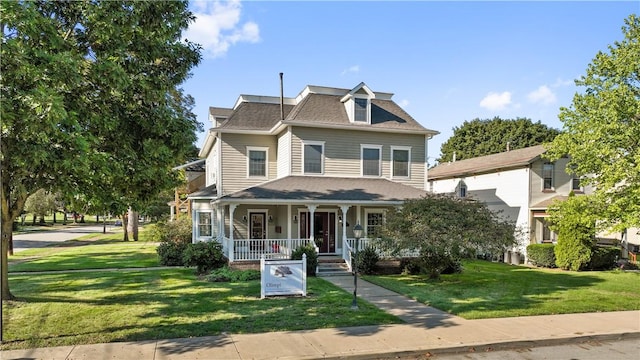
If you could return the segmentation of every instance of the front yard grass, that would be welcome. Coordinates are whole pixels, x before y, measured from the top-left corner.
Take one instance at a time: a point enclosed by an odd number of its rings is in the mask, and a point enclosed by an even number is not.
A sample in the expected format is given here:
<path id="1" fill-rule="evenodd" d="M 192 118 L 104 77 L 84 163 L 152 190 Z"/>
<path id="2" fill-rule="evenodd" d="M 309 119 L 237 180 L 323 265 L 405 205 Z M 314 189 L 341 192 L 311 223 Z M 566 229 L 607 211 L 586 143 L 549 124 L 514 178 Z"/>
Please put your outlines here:
<path id="1" fill-rule="evenodd" d="M 214 283 L 198 280 L 192 269 L 176 268 L 175 269 L 80 272 L 63 272 L 55 274 L 21 275 L 10 275 L 10 286 L 18 301 L 6 302 L 4 319 L 5 335 L 2 349 L 29 348 L 79 344 L 205 336 L 224 333 L 250 333 L 400 323 L 399 319 L 361 300 L 359 311 L 355 312 L 350 309 L 352 295 L 321 279 L 308 277 L 308 297 L 285 297 L 260 299 L 260 281 L 233 283 Z"/>
<path id="2" fill-rule="evenodd" d="M 440 280 L 430 280 L 425 276 L 394 275 L 386 276 L 365 276 L 366 280 L 439 309 L 467 319 L 473 319 L 575 313 L 633 310 L 640 310 L 640 273 L 636 272 L 609 271 L 589 272 L 571 272 L 554 269 L 542 269 L 480 261 L 466 261 L 464 265 L 464 270 L 461 274 L 441 275 Z"/>

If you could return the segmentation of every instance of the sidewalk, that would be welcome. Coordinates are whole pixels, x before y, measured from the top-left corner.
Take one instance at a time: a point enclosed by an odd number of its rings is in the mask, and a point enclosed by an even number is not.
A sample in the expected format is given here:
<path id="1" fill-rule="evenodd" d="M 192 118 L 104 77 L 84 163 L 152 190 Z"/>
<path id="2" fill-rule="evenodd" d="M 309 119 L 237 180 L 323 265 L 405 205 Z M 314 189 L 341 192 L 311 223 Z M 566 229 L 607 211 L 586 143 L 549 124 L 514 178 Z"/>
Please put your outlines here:
<path id="1" fill-rule="evenodd" d="M 553 345 L 584 340 L 640 339 L 640 311 L 631 311 L 523 317 L 476 320 L 467 320 L 439 311 L 360 279 L 358 285 L 358 296 L 405 320 L 406 324 L 250 334 L 230 334 L 196 338 L 99 344 L 5 351 L 0 356 L 1 360 L 18 359 L 131 359 L 139 360 L 192 359 L 376 359 L 401 356 L 504 349 L 505 348 L 530 346 L 535 343 L 539 345 Z M 349 292 L 353 292 L 353 279 L 350 275 L 324 278 Z"/>

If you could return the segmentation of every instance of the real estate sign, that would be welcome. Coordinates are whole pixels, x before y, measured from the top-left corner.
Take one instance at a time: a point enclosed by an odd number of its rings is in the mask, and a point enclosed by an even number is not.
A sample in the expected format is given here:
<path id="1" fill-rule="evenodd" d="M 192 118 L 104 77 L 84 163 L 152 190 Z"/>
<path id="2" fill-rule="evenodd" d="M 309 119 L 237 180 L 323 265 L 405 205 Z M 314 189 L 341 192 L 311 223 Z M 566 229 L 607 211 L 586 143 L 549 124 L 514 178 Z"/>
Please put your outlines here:
<path id="1" fill-rule="evenodd" d="M 263 255 L 261 259 L 261 298 L 268 296 L 293 295 L 299 295 L 306 296 L 306 255 L 304 253 L 302 260 L 266 260 Z"/>

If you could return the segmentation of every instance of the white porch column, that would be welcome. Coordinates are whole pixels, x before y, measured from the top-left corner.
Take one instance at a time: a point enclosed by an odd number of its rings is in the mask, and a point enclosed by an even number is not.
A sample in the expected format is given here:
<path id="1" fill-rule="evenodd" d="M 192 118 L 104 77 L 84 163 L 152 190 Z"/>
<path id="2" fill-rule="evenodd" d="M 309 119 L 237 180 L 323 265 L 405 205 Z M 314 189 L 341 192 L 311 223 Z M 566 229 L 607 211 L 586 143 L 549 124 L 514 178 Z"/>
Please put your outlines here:
<path id="1" fill-rule="evenodd" d="M 306 220 L 308 221 L 310 228 L 310 232 L 309 237 L 312 242 L 314 242 L 314 214 L 317 207 L 316 205 L 306 205 L 309 210 L 310 214 L 309 219 Z"/>
<path id="2" fill-rule="evenodd" d="M 234 233 L 233 228 L 234 212 L 237 206 L 237 204 L 230 204 L 229 207 L 229 242 L 230 240 L 229 248 L 229 252 L 228 257 L 230 262 L 234 262 Z"/>
<path id="3" fill-rule="evenodd" d="M 348 211 L 351 206 L 347 205 L 341 205 L 340 207 L 342 214 L 342 242 L 343 240 L 342 249 L 342 254 L 343 258 L 347 259 L 347 245 L 347 215 Z"/>
<path id="4" fill-rule="evenodd" d="M 289 256 L 292 251 L 292 239 L 293 227 L 294 225 L 292 219 L 292 211 L 291 204 L 288 204 L 287 207 L 287 237 L 287 247 L 289 254 L 288 253 Z"/>

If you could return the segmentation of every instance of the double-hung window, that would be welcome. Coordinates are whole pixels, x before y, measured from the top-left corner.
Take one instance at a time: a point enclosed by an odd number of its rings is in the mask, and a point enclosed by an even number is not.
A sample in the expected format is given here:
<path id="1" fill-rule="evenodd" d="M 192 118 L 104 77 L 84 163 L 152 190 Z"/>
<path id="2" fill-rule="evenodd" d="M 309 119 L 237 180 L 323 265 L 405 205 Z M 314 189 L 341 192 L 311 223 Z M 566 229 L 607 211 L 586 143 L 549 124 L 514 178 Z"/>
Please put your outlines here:
<path id="1" fill-rule="evenodd" d="M 371 238 L 376 238 L 380 236 L 380 230 L 384 222 L 384 214 L 383 210 L 379 209 L 365 209 L 366 223 L 366 238 L 373 239 Z"/>
<path id="2" fill-rule="evenodd" d="M 305 141 L 303 144 L 303 174 L 323 174 L 324 142 L 314 142 Z"/>
<path id="3" fill-rule="evenodd" d="M 572 190 L 578 192 L 582 191 L 583 190 L 581 186 L 581 181 L 580 177 L 574 174 L 572 177 Z"/>
<path id="4" fill-rule="evenodd" d="M 553 190 L 554 184 L 554 164 L 552 163 L 544 163 L 543 166 L 542 170 L 543 186 L 543 190 Z"/>
<path id="5" fill-rule="evenodd" d="M 247 147 L 247 169 L 248 177 L 267 177 L 267 148 L 257 147 Z"/>
<path id="6" fill-rule="evenodd" d="M 381 160 L 382 146 L 376 145 L 361 145 L 361 155 L 362 163 L 361 167 L 363 176 L 374 176 L 378 177 L 381 176 Z"/>
<path id="7" fill-rule="evenodd" d="M 213 237 L 213 213 L 209 211 L 201 211 L 197 213 L 196 219 L 197 221 L 197 226 L 198 238 L 209 238 Z"/>
<path id="8" fill-rule="evenodd" d="M 406 147 L 392 147 L 391 151 L 392 153 L 392 176 L 395 178 L 406 178 L 410 177 L 410 171 L 409 173 L 410 165 L 410 148 Z"/>
<path id="9" fill-rule="evenodd" d="M 368 118 L 369 100 L 365 98 L 354 98 L 354 122 L 361 122 L 368 123 Z"/>

